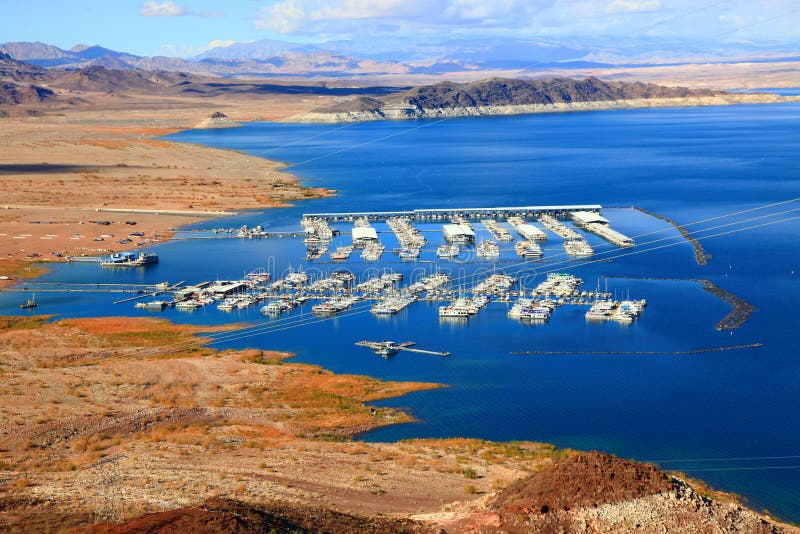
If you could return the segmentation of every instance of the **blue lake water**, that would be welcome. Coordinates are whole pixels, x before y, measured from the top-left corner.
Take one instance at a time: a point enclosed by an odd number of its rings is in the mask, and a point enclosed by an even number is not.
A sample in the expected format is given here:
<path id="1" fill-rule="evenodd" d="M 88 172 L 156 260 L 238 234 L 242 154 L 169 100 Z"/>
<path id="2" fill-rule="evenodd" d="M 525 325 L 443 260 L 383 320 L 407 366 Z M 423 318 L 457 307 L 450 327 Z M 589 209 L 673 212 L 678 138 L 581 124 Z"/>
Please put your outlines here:
<path id="1" fill-rule="evenodd" d="M 638 205 L 686 224 L 800 197 L 800 104 L 616 111 L 421 122 L 380 122 L 341 126 L 258 123 L 231 130 L 188 131 L 169 139 L 235 149 L 284 162 L 307 183 L 338 189 L 337 198 L 299 202 L 292 208 L 251 213 L 195 225 L 194 229 L 262 224 L 273 230 L 296 230 L 303 212 L 596 203 L 616 208 L 603 211 L 618 231 L 637 237 L 637 248 L 623 252 L 589 235 L 604 262 L 564 261 L 560 242 L 554 235 L 545 247 L 545 260 L 520 267 L 512 250 L 505 250 L 495 268 L 519 275 L 530 289 L 550 270 L 564 270 L 582 277 L 590 289 L 605 275 L 610 290 L 649 300 L 645 314 L 632 325 L 586 323 L 581 307 L 561 306 L 546 325 L 525 325 L 506 318 L 507 305 L 494 303 L 465 324 L 440 323 L 436 304 L 418 303 L 386 320 L 362 312 L 323 322 L 308 320 L 308 307 L 272 323 L 262 318 L 256 307 L 224 315 L 213 307 L 190 313 L 168 310 L 162 315 L 174 321 L 207 324 L 247 321 L 267 325 L 258 335 L 228 338 L 218 346 L 271 348 L 296 352 L 298 361 L 319 364 L 332 370 L 391 379 L 440 382 L 449 386 L 379 403 L 407 408 L 419 422 L 379 429 L 361 437 L 368 441 L 465 436 L 499 440 L 538 440 L 581 449 L 601 449 L 627 457 L 660 461 L 665 468 L 683 470 L 721 489 L 733 491 L 787 519 L 800 521 L 800 347 L 797 336 L 800 287 L 799 220 L 737 232 L 747 227 L 799 216 L 799 202 L 784 204 L 690 226 L 713 257 L 706 267 L 697 266 L 691 247 L 666 223 L 623 207 Z M 143 271 L 104 271 L 92 264 L 59 265 L 41 281 L 145 283 L 237 277 L 259 266 L 280 274 L 291 265 L 322 274 L 339 266 L 306 263 L 301 240 L 186 239 L 157 246 L 161 263 Z M 114 305 L 109 294 L 41 294 L 39 312 L 73 316 L 144 315 L 129 304 Z M 440 223 L 420 225 L 432 243 L 421 263 L 401 263 L 388 251 L 397 246 L 392 234 L 380 233 L 388 248 L 381 263 L 367 266 L 357 255 L 343 265 L 357 272 L 391 267 L 410 279 L 437 268 L 432 251 L 440 240 Z M 718 333 L 714 327 L 730 308 L 690 279 L 706 278 L 752 302 L 758 310 L 740 330 Z M 414 340 L 420 347 L 453 352 L 449 359 L 403 352 L 388 361 L 352 344 L 360 339 Z M 763 342 L 762 348 L 686 355 L 586 354 L 595 352 L 680 351 Z M 494 263 L 441 263 L 438 267 L 460 277 L 492 271 Z M 16 313 L 21 294 L 0 294 L 0 313 Z M 512 355 L 529 350 L 574 352 L 562 355 Z M 730 458 L 791 457 L 753 460 Z"/>

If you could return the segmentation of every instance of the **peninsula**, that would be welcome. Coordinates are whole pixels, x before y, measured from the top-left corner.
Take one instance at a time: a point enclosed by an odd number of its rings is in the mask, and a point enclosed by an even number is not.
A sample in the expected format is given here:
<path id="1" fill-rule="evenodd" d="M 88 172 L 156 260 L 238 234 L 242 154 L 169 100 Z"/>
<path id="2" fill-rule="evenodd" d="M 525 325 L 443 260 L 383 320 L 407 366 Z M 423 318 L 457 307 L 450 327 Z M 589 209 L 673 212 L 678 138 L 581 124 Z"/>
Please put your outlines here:
<path id="1" fill-rule="evenodd" d="M 531 80 L 496 78 L 464 83 L 444 82 L 417 87 L 383 97 L 358 97 L 290 117 L 286 122 L 311 123 L 341 123 L 365 121 L 465 117 L 634 108 L 724 105 L 740 103 L 767 103 L 797 100 L 799 97 L 787 97 L 766 93 L 751 94 L 658 85 L 647 83 L 605 82 L 593 76 L 581 80 L 569 78 L 550 78 Z"/>

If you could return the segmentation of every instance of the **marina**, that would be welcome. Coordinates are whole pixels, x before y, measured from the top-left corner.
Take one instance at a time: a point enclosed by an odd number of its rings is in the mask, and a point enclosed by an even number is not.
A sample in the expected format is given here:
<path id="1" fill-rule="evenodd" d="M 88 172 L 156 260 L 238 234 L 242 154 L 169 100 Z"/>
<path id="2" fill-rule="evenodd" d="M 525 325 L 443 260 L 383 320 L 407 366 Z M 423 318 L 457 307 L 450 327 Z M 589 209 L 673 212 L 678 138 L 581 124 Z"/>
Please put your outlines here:
<path id="1" fill-rule="evenodd" d="M 522 439 L 549 441 L 565 447 L 596 448 L 638 458 L 694 458 L 759 455 L 797 443 L 795 364 L 790 333 L 796 320 L 792 299 L 782 297 L 797 283 L 796 247 L 787 246 L 798 226 L 780 232 L 760 231 L 710 239 L 692 222 L 758 204 L 781 201 L 787 186 L 779 167 L 790 164 L 796 141 L 785 107 L 776 108 L 771 119 L 760 111 L 743 124 L 744 140 L 734 146 L 717 146 L 718 129 L 702 127 L 707 116 L 731 116 L 726 108 L 621 112 L 628 122 L 623 132 L 609 127 L 609 113 L 542 116 L 492 119 L 473 129 L 471 120 L 447 122 L 419 130 L 426 144 L 419 150 L 427 163 L 417 176 L 400 172 L 408 162 L 408 145 L 390 140 L 360 147 L 357 158 L 335 157 L 336 164 L 306 166 L 302 178 L 338 189 L 338 197 L 196 225 L 156 248 L 161 263 L 144 269 L 99 269 L 96 264 L 53 265 L 42 281 L 154 284 L 164 280 L 239 280 L 248 267 L 262 266 L 271 273 L 267 298 L 246 308 L 220 313 L 215 303 L 190 312 L 167 308 L 161 313 L 110 303 L 121 295 L 77 291 L 67 296 L 36 291 L 37 312 L 65 316 L 159 316 L 181 324 L 218 325 L 236 322 L 277 326 L 275 330 L 215 346 L 285 350 L 297 354 L 294 360 L 341 372 L 391 379 L 446 383 L 448 388 L 380 402 L 380 406 L 406 407 L 419 421 L 382 429 L 358 437 L 370 441 L 461 435 L 504 441 Z M 544 258 L 523 263 L 512 244 L 502 245 L 499 261 L 474 260 L 476 245 L 461 245 L 455 259 L 437 259 L 437 250 L 444 242 L 442 228 L 451 217 L 411 220 L 428 242 L 417 261 L 399 261 L 400 245 L 384 220 L 369 220 L 387 249 L 378 262 L 365 263 L 357 253 L 328 265 L 323 262 L 339 247 L 351 246 L 352 221 L 329 221 L 329 227 L 340 232 L 328 245 L 329 255 L 306 264 L 301 221 L 302 213 L 406 210 L 415 207 L 587 204 L 597 199 L 613 228 L 636 240 L 635 251 L 647 249 L 648 233 L 682 243 L 672 248 L 601 262 L 617 246 L 581 228 L 567 215 L 559 220 L 583 236 L 599 254 L 583 262 L 565 254 L 561 237 L 545 228 L 537 216 L 524 215 L 526 225 L 539 228 L 548 240 L 527 240 L 511 225 L 515 239 L 537 242 Z M 312 298 L 290 311 L 263 317 L 259 310 L 284 294 L 303 293 L 301 282 L 284 291 L 269 286 L 300 270 L 310 283 L 345 267 L 359 283 L 388 269 L 404 275 L 401 292 L 436 273 L 451 280 L 437 290 L 423 291 L 415 302 L 395 314 L 371 314 L 376 298 L 355 303 L 349 310 L 292 330 L 284 327 L 311 315 L 311 306 L 331 296 L 305 292 Z M 241 141 L 238 131 L 186 132 L 172 139 L 222 145 L 255 152 L 325 130 L 284 131 L 285 125 L 247 124 Z M 507 318 L 523 290 L 528 299 L 550 270 L 576 275 L 586 281 L 544 320 Z M 782 508 L 772 497 L 786 493 L 782 509 L 797 505 L 795 475 L 772 469 L 752 483 L 724 471 L 710 480 L 719 487 L 745 494 L 762 507 Z M 437 311 L 492 273 L 494 268 L 517 279 L 508 303 L 496 298 L 469 319 L 439 319 Z M 646 311 L 632 323 L 584 318 L 592 304 L 570 304 L 582 291 L 595 292 L 595 278 L 605 275 L 626 277 L 608 282 L 610 300 L 647 299 Z M 734 332 L 714 328 L 732 308 L 691 280 L 704 277 L 759 308 Z M 361 340 L 414 340 L 421 348 L 453 352 L 450 358 L 398 356 L 387 361 L 352 343 Z M 211 227 L 239 227 L 244 224 L 286 234 L 283 239 L 239 239 L 233 234 L 182 242 L 183 235 L 212 236 Z M 684 226 L 714 259 L 698 267 L 691 246 L 671 224 L 630 207 L 641 205 Z M 273 153 L 283 162 L 301 161 L 331 151 L 332 138 Z M 644 181 L 630 148 L 644 140 L 657 145 L 647 163 L 667 156 Z M 348 128 L 356 143 L 396 131 L 398 124 L 390 122 Z M 731 428 L 743 431 L 742 416 L 776 440 L 731 439 Z M 761 349 L 680 355 L 696 348 L 745 344 L 763 341 Z M 577 146 L 585 158 L 547 158 L 567 142 Z M 447 147 L 462 142 L 486 145 L 490 158 Z M 575 352 L 573 356 L 508 357 L 509 351 Z M 12 315 L 30 292 L 5 294 L 6 311 Z M 681 135 L 664 137 L 653 125 L 673 121 L 681 123 Z M 757 148 L 769 154 L 764 162 L 742 166 L 741 156 Z M 493 238 L 476 218 L 471 218 L 478 241 Z M 598 188 L 595 168 L 608 166 L 608 180 Z M 676 277 L 686 281 L 630 280 L 628 277 Z M 462 176 L 464 191 L 453 192 L 453 175 Z M 386 195 L 385 180 L 397 184 L 397 195 Z M 676 353 L 667 357 L 648 357 L 647 352 Z M 141 300 L 172 300 L 169 294 Z M 439 154 L 462 158 L 457 164 Z M 461 121 L 463 130 L 445 127 Z M 499 178 L 485 185 L 489 172 Z M 504 163 L 498 173 L 495 155 Z M 764 262 L 764 253 L 779 252 Z M 641 415 L 643 402 L 652 409 Z M 736 189 L 724 187 L 735 179 Z"/>
<path id="2" fill-rule="evenodd" d="M 348 259 L 351 249 L 364 249 L 360 257 L 367 262 L 376 262 L 387 248 L 381 241 L 380 232 L 372 224 L 385 224 L 397 241 L 398 247 L 391 250 L 401 261 L 419 261 L 427 255 L 425 247 L 436 232 L 435 223 L 441 220 L 441 240 L 435 250 L 435 259 L 455 260 L 462 250 L 474 250 L 474 256 L 483 260 L 497 260 L 501 255 L 500 243 L 514 243 L 514 252 L 524 260 L 537 260 L 545 255 L 541 243 L 548 241 L 547 231 L 561 237 L 566 254 L 577 259 L 593 256 L 594 250 L 582 232 L 599 236 L 609 243 L 621 248 L 634 247 L 634 240 L 611 228 L 609 220 L 601 215 L 602 207 L 598 205 L 572 206 L 485 208 L 446 210 L 418 210 L 399 212 L 364 212 L 325 214 L 304 214 L 301 223 L 305 230 L 308 261 L 319 259 L 327 252 L 327 246 L 337 235 L 350 234 L 352 241 L 348 248 L 340 245 L 330 259 L 341 261 Z M 522 239 L 516 243 L 513 235 L 502 223 L 503 219 Z M 334 225 L 353 223 L 352 230 L 337 229 Z M 480 219 L 482 230 L 476 230 L 471 220 Z M 414 224 L 423 225 L 422 230 Z M 492 239 L 482 238 L 488 234 Z"/>
<path id="3" fill-rule="evenodd" d="M 221 313 L 244 309 L 264 303 L 259 309 L 264 316 L 277 316 L 301 309 L 306 302 L 313 301 L 310 311 L 313 315 L 331 317 L 356 307 L 365 311 L 363 302 L 370 301 L 369 310 L 375 316 L 394 316 L 417 302 L 445 302 L 437 311 L 440 319 L 468 319 L 492 303 L 512 306 L 507 314 L 511 319 L 547 321 L 557 308 L 564 305 L 590 306 L 586 319 L 607 319 L 627 324 L 641 315 L 645 300 L 617 300 L 607 291 L 581 291 L 583 280 L 571 274 L 551 273 L 529 293 L 517 286 L 518 278 L 498 272 L 486 276 L 470 286 L 462 283 L 454 287 L 451 275 L 436 271 L 402 286 L 403 274 L 386 270 L 381 274 L 361 278 L 346 270 L 338 270 L 315 279 L 302 272 L 291 272 L 285 277 L 272 282 L 267 274 L 251 275 L 241 280 L 220 280 L 179 287 L 165 287 L 143 296 L 157 296 L 174 289 L 171 301 L 163 298 L 135 303 L 135 308 L 151 311 L 163 311 L 173 308 L 178 311 L 191 312 L 203 307 L 214 305 Z"/>

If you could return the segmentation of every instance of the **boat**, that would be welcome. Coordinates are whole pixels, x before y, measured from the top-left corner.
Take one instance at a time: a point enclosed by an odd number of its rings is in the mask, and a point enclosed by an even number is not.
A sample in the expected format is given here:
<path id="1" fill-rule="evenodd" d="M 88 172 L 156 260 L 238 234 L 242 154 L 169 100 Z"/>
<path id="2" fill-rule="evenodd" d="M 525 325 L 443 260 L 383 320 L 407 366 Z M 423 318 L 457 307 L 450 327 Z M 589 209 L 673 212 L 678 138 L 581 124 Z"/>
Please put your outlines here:
<path id="1" fill-rule="evenodd" d="M 371 312 L 377 315 L 388 315 L 397 313 L 415 301 L 416 297 L 398 296 L 391 296 L 375 304 L 371 310 Z"/>
<path id="2" fill-rule="evenodd" d="M 161 311 L 168 307 L 170 307 L 174 304 L 170 301 L 160 300 L 152 300 L 154 301 L 136 303 L 134 307 L 136 308 L 150 310 Z"/>
<path id="3" fill-rule="evenodd" d="M 592 256 L 594 252 L 593 248 L 589 245 L 587 241 L 581 237 L 576 238 L 565 238 L 564 245 L 565 250 L 569 255 L 577 257 L 585 257 Z"/>
<path id="4" fill-rule="evenodd" d="M 217 308 L 222 311 L 231 311 L 236 308 L 239 299 L 235 297 L 231 297 L 223 300 L 223 302 L 218 305 Z"/>
<path id="5" fill-rule="evenodd" d="M 254 304 L 255 304 L 256 300 L 249 296 L 240 297 L 236 305 L 236 309 L 244 309 Z"/>
<path id="6" fill-rule="evenodd" d="M 121 252 L 119 253 L 115 253 L 101 260 L 101 266 L 108 267 L 139 267 L 153 264 L 157 264 L 159 260 L 158 256 L 154 253 Z"/>
<path id="7" fill-rule="evenodd" d="M 519 241 L 515 246 L 516 254 L 524 259 L 533 259 L 541 257 L 543 254 L 541 246 L 536 243 L 528 241 Z"/>
<path id="8" fill-rule="evenodd" d="M 381 244 L 371 243 L 366 246 L 362 252 L 361 257 L 366 261 L 375 261 L 379 260 L 385 250 L 385 246 Z"/>
<path id="9" fill-rule="evenodd" d="M 403 248 L 399 253 L 399 257 L 404 260 L 417 260 L 420 254 L 420 249 L 415 247 L 409 248 Z"/>
<path id="10" fill-rule="evenodd" d="M 245 278 L 252 281 L 256 283 L 265 284 L 270 281 L 270 274 L 262 270 L 257 270 L 249 273 L 245 276 Z"/>
<path id="11" fill-rule="evenodd" d="M 458 256 L 460 251 L 459 247 L 457 245 L 449 244 L 441 244 L 437 249 L 437 257 L 443 259 L 450 259 L 454 258 Z"/>
<path id="12" fill-rule="evenodd" d="M 519 318 L 525 320 L 536 320 L 545 321 L 549 319 L 551 313 L 548 308 L 542 307 L 537 306 L 537 307 L 526 308 L 521 311 Z"/>
<path id="13" fill-rule="evenodd" d="M 392 356 L 398 352 L 398 349 L 392 345 L 385 343 L 374 351 L 378 355 L 385 358 Z"/>
<path id="14" fill-rule="evenodd" d="M 331 259 L 336 260 L 344 260 L 348 259 L 351 254 L 353 250 L 353 247 L 349 246 L 343 247 L 338 247 L 335 251 L 330 253 Z"/>
<path id="15" fill-rule="evenodd" d="M 35 301 L 35 294 L 33 294 L 31 298 L 27 300 L 27 302 L 18 306 L 21 309 L 32 309 L 37 307 L 37 303 Z"/>
<path id="16" fill-rule="evenodd" d="M 469 317 L 477 312 L 480 307 L 469 299 L 461 297 L 452 302 L 450 305 L 439 307 L 439 317 Z"/>
<path id="17" fill-rule="evenodd" d="M 450 318 L 454 317 L 463 318 L 467 318 L 471 316 L 471 314 L 469 310 L 463 308 L 459 308 L 451 306 L 445 306 L 439 308 L 439 317 L 446 317 Z"/>
<path id="18" fill-rule="evenodd" d="M 496 242 L 492 241 L 483 241 L 477 245 L 477 256 L 485 258 L 496 258 L 500 256 L 500 251 L 498 246 Z"/>
<path id="19" fill-rule="evenodd" d="M 177 302 L 175 306 L 177 310 L 191 311 L 195 310 L 199 307 L 199 303 L 193 299 Z"/>
<path id="20" fill-rule="evenodd" d="M 312 260 L 320 258 L 327 252 L 327 247 L 321 246 L 323 247 L 315 246 L 307 246 L 306 259 L 308 260 Z"/>
<path id="21" fill-rule="evenodd" d="M 286 310 L 287 307 L 283 301 L 277 300 L 271 302 L 264 306 L 260 309 L 260 313 L 264 314 L 273 315 L 279 314 Z"/>

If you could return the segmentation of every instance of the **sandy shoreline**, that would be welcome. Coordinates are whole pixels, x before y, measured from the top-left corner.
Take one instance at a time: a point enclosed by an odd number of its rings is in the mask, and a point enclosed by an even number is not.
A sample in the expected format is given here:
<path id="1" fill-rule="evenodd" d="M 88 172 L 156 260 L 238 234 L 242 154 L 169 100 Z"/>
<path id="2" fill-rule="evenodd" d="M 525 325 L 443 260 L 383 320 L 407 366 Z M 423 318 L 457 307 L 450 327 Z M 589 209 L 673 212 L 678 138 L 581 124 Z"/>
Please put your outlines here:
<path id="1" fill-rule="evenodd" d="M 291 201 L 329 196 L 334 193 L 323 188 L 302 186 L 294 175 L 281 170 L 283 164 L 236 151 L 162 140 L 164 135 L 192 128 L 219 109 L 239 121 L 276 120 L 318 104 L 320 99 L 311 100 L 294 95 L 270 95 L 233 102 L 217 98 L 212 101 L 181 99 L 162 100 L 142 98 L 120 105 L 120 98 L 96 97 L 101 101 L 87 109 L 59 109 L 40 116 L 4 119 L 0 140 L 5 149 L 0 155 L 0 180 L 3 185 L 3 200 L 0 204 L 0 259 L 19 259 L 31 261 L 63 261 L 67 256 L 99 255 L 149 246 L 168 240 L 176 229 L 191 223 L 249 210 L 288 206 Z"/>

